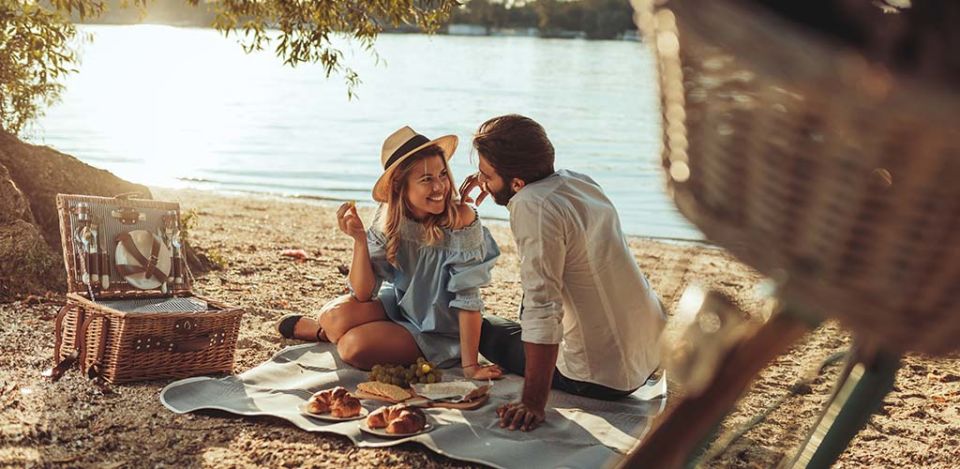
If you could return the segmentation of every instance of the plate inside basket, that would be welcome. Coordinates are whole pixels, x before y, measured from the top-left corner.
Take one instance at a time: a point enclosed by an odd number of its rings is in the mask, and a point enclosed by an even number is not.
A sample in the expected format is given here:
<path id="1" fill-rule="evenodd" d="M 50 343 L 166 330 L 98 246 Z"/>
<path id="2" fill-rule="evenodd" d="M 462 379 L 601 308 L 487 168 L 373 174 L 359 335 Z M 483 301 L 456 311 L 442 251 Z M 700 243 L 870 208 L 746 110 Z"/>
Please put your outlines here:
<path id="1" fill-rule="evenodd" d="M 359 423 L 359 429 L 363 432 L 383 438 L 392 439 L 404 438 L 406 437 L 413 436 L 429 432 L 433 430 L 435 426 L 428 417 L 424 428 L 419 431 L 410 433 L 388 433 L 385 428 L 372 428 L 368 426 L 365 420 L 361 420 Z"/>
<path id="2" fill-rule="evenodd" d="M 369 413 L 368 409 L 361 407 L 360 413 L 356 416 L 348 417 L 336 417 L 329 413 L 321 414 L 312 413 L 307 410 L 307 403 L 305 402 L 299 406 L 299 409 L 304 415 L 321 420 L 334 422 L 349 421 L 365 418 Z"/>

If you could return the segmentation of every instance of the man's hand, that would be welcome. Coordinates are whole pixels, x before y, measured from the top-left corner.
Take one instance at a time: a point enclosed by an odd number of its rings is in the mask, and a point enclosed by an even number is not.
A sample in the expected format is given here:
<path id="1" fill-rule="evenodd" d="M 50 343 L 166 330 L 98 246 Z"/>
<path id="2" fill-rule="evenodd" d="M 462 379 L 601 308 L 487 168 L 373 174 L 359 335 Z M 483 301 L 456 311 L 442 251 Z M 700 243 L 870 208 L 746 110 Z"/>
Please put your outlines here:
<path id="1" fill-rule="evenodd" d="M 518 429 L 525 432 L 533 430 L 543 422 L 545 421 L 545 408 L 536 409 L 521 402 L 514 402 L 503 405 L 497 409 L 501 428 L 507 428 L 512 431 Z"/>
<path id="2" fill-rule="evenodd" d="M 475 206 L 479 206 L 483 200 L 487 197 L 488 193 L 484 184 L 480 182 L 479 173 L 468 175 L 461 185 L 459 191 L 462 203 L 469 203 L 475 201 L 469 194 L 476 188 L 480 188 L 480 191 L 475 202 Z"/>

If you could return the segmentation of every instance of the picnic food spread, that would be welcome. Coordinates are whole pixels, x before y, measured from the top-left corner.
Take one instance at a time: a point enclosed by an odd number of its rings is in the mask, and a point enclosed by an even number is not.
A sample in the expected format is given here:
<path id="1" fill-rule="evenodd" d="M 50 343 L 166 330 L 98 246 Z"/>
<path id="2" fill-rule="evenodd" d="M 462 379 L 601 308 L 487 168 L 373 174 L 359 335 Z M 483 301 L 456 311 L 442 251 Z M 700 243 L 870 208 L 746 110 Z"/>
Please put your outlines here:
<path id="1" fill-rule="evenodd" d="M 308 412 L 315 414 L 321 414 L 330 413 L 333 417 L 340 418 L 346 418 L 358 416 L 361 411 L 361 405 L 359 400 L 351 395 L 345 388 L 338 386 L 334 388 L 320 391 L 312 395 L 307 404 L 306 408 Z"/>
<path id="2" fill-rule="evenodd" d="M 422 410 L 415 407 L 409 406 L 402 404 L 382 407 L 373 412 L 366 418 L 365 422 L 367 426 L 373 429 L 385 428 L 387 433 L 396 434 L 404 434 L 420 432 L 426 426 L 426 417 Z"/>
<path id="3" fill-rule="evenodd" d="M 374 365 L 368 377 L 372 381 L 377 381 L 405 387 L 418 383 L 437 383 L 442 381 L 442 372 L 432 363 L 420 356 L 415 363 L 408 366 L 398 365 Z"/>

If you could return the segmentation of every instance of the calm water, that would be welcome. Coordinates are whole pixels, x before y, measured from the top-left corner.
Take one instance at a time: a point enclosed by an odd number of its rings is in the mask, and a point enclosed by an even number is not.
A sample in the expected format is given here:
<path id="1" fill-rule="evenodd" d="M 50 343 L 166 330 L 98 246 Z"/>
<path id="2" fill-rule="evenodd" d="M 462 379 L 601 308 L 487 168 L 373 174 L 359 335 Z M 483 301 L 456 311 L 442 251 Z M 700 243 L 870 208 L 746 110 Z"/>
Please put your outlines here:
<path id="1" fill-rule="evenodd" d="M 370 201 L 369 191 L 380 172 L 379 151 L 385 136 L 405 124 L 430 137 L 450 133 L 460 136 L 461 146 L 453 160 L 454 175 L 461 177 L 475 168 L 469 141 L 477 126 L 489 117 L 512 112 L 528 115 L 544 125 L 557 150 L 557 166 L 587 173 L 598 181 L 616 204 L 628 233 L 647 236 L 698 239 L 702 236 L 678 214 L 666 194 L 658 162 L 659 120 L 652 56 L 637 42 L 549 40 L 535 38 L 384 35 L 376 42 L 381 64 L 365 52 L 346 50 L 347 60 L 360 72 L 359 98 L 349 102 L 341 77 L 326 79 L 320 66 L 285 67 L 270 51 L 246 55 L 236 43 L 210 30 L 147 26 L 90 26 L 81 29 L 94 35 L 94 43 L 85 44 L 79 72 L 68 79 L 63 97 L 26 136 L 28 140 L 51 146 L 130 180 L 155 185 Z M 485 201 L 480 213 L 489 218 L 506 218 L 506 209 Z"/>

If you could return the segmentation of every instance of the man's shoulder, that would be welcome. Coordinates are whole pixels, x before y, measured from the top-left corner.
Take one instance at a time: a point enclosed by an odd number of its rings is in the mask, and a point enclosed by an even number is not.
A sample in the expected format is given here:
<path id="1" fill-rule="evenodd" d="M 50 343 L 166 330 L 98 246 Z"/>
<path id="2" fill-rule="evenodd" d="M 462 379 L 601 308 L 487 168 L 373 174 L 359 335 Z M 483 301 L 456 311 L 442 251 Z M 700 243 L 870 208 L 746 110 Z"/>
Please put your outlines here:
<path id="1" fill-rule="evenodd" d="M 582 183 L 586 183 L 595 186 L 599 188 L 599 184 L 591 177 L 587 174 L 575 171 L 564 169 L 556 171 L 565 182 L 570 182 L 574 181 Z"/>

